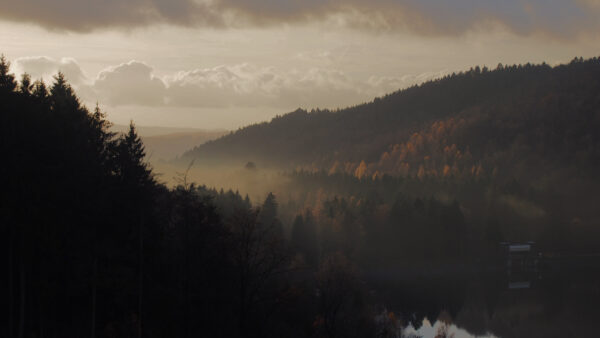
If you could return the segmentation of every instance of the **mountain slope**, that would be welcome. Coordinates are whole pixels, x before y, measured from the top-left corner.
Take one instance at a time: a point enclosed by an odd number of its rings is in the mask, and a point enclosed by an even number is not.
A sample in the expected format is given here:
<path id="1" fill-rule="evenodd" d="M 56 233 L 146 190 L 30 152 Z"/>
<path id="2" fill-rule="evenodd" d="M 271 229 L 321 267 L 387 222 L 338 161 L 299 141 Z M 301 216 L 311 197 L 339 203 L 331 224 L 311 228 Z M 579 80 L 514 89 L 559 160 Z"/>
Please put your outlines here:
<path id="1" fill-rule="evenodd" d="M 477 67 L 467 72 L 456 74 L 393 93 L 365 104 L 336 111 L 296 111 L 273 119 L 267 123 L 252 125 L 195 148 L 182 156 L 185 161 L 195 157 L 200 161 L 252 161 L 285 168 L 300 167 L 352 173 L 358 176 L 386 174 L 420 176 L 476 175 L 484 173 L 524 179 L 538 174 L 540 170 L 579 170 L 581 174 L 591 174 L 599 165 L 600 136 L 597 131 L 600 126 L 600 58 L 585 60 L 576 57 L 571 63 L 554 67 L 530 64 L 506 67 L 500 65 L 493 71 Z"/>

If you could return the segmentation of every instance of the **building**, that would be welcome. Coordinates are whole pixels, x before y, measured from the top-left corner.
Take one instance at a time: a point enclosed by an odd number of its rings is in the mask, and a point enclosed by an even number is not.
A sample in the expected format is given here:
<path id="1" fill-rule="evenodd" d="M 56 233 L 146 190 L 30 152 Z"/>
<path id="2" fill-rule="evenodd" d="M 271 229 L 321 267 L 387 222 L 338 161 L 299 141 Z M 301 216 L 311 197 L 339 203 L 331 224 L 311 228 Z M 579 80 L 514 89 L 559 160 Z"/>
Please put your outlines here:
<path id="1" fill-rule="evenodd" d="M 538 253 L 535 247 L 535 242 L 530 241 L 525 243 L 514 243 L 504 242 L 500 243 L 503 255 L 507 268 L 512 269 L 525 269 L 536 268 L 538 261 Z"/>

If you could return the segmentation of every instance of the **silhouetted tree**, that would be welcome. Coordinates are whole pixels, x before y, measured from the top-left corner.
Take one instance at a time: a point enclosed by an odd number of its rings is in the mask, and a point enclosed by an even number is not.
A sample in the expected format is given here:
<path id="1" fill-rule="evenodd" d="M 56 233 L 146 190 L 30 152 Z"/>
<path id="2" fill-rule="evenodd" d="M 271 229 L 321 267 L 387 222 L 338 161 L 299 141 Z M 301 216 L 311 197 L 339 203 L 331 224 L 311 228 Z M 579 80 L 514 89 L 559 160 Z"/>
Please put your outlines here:
<path id="1" fill-rule="evenodd" d="M 304 217 L 301 215 L 297 215 L 292 226 L 291 238 L 290 241 L 295 250 L 301 253 L 306 261 L 311 266 L 316 267 L 318 263 L 318 242 L 316 225 L 314 217 L 309 209 L 305 213 Z"/>
<path id="2" fill-rule="evenodd" d="M 258 215 L 258 221 L 263 228 L 269 229 L 269 233 L 273 236 L 280 238 L 283 238 L 283 230 L 281 222 L 278 217 L 278 204 L 274 194 L 270 192 L 267 196 L 262 206 Z"/>
<path id="3" fill-rule="evenodd" d="M 7 61 L 4 55 L 0 55 L 0 91 L 6 92 L 10 92 L 14 91 L 17 86 L 15 79 L 13 74 L 9 73 L 10 69 L 10 62 Z"/>
<path id="4" fill-rule="evenodd" d="M 281 236 L 277 223 L 264 223 L 259 220 L 260 216 L 255 210 L 247 211 L 238 209 L 231 221 L 230 225 L 233 235 L 233 260 L 235 269 L 238 274 L 237 280 L 239 296 L 238 301 L 238 322 L 239 332 L 244 336 L 259 336 L 264 335 L 263 329 L 266 323 L 262 323 L 273 314 L 278 304 L 277 300 L 282 291 L 278 283 L 288 269 L 290 256 Z M 267 198 L 268 206 L 272 207 L 274 203 L 274 197 Z M 266 209 L 271 212 L 275 210 Z M 265 209 L 260 210 L 261 214 Z"/>
<path id="5" fill-rule="evenodd" d="M 359 280 L 357 268 L 341 254 L 333 254 L 324 259 L 317 274 L 317 280 L 319 291 L 319 314 L 315 322 L 320 336 L 331 337 L 367 337 L 374 334 L 373 324 L 369 314 L 370 310 L 366 302 L 365 291 L 361 281 Z"/>
<path id="6" fill-rule="evenodd" d="M 19 86 L 19 91 L 24 94 L 28 95 L 32 93 L 31 92 L 33 88 L 33 84 L 31 83 L 31 79 L 29 74 L 25 73 L 22 74 L 21 82 Z"/>

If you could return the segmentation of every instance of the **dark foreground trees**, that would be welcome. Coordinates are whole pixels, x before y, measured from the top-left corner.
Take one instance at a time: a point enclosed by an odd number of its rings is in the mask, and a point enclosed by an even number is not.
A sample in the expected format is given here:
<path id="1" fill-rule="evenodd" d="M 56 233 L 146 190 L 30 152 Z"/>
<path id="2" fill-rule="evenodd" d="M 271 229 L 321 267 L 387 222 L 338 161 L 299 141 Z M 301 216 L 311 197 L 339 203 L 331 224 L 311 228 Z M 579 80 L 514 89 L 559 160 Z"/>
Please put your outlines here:
<path id="1" fill-rule="evenodd" d="M 58 74 L 49 89 L 40 80 L 32 84 L 28 76 L 18 85 L 7 71 L 8 63 L 3 58 L 0 63 L 0 125 L 2 137 L 0 147 L 3 162 L 1 174 L 4 179 L 1 192 L 3 232 L 7 232 L 8 264 L 6 282 L 9 287 L 6 327 L 9 337 L 40 336 L 93 336 L 107 327 L 100 325 L 124 314 L 141 312 L 128 304 L 142 303 L 143 245 L 145 233 L 154 225 L 144 220 L 144 215 L 152 215 L 154 194 L 158 188 L 149 170 L 143 162 L 143 148 L 132 125 L 129 135 L 118 138 L 108 131 L 109 124 L 98 108 L 92 113 L 83 106 L 62 74 Z M 112 327 L 108 331 L 122 330 Z"/>
<path id="2" fill-rule="evenodd" d="M 3 266 L 0 276 L 0 288 L 3 292 L 0 313 L 0 336 L 12 338 L 35 337 L 299 337 L 320 334 L 313 324 L 318 312 L 315 275 L 309 271 L 294 271 L 291 267 L 292 248 L 284 238 L 275 196 L 271 193 L 260 208 L 252 208 L 250 201 L 233 192 L 218 192 L 186 183 L 172 190 L 159 184 L 144 159 L 144 148 L 132 123 L 127 134 L 117 136 L 108 130 L 110 125 L 98 107 L 92 112 L 82 105 L 63 75 L 58 73 L 51 86 L 24 76 L 19 84 L 9 72 L 9 63 L 2 57 L 0 64 L 0 213 Z M 314 224 L 308 212 L 304 218 L 308 227 L 299 235 L 303 253 L 316 265 L 317 249 L 306 241 L 316 241 Z"/>

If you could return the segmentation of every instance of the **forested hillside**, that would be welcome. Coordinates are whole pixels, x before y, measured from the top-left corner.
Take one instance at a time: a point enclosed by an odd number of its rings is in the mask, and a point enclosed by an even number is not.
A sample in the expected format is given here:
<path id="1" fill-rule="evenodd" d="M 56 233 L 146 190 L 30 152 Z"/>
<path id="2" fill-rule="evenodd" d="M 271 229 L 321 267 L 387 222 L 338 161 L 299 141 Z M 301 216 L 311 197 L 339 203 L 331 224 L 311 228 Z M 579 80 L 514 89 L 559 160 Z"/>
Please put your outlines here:
<path id="1" fill-rule="evenodd" d="M 347 173 L 361 177 L 387 174 L 397 176 L 477 176 L 485 173 L 520 179 L 537 179 L 564 174 L 593 175 L 600 165 L 600 94 L 600 58 L 585 60 L 576 57 L 570 64 L 552 67 L 546 64 L 532 65 L 497 66 L 495 70 L 478 67 L 390 94 L 365 104 L 336 111 L 316 110 L 309 112 L 299 110 L 273 119 L 269 122 L 250 126 L 189 151 L 183 157 L 183 161 L 193 158 L 207 162 L 219 160 L 238 162 L 253 160 L 261 165 Z"/>
<path id="2" fill-rule="evenodd" d="M 418 250 L 433 251 L 419 245 L 447 231 L 453 236 L 444 236 L 446 241 L 455 236 L 452 244 L 466 239 L 473 254 L 495 247 L 499 241 L 538 241 L 547 251 L 596 252 L 600 230 L 597 226 L 600 216 L 595 207 L 600 201 L 596 193 L 600 186 L 597 175 L 600 163 L 600 59 L 575 59 L 568 64 L 552 67 L 546 64 L 534 65 L 499 66 L 494 70 L 476 68 L 394 93 L 359 106 L 336 111 L 297 111 L 275 118 L 270 122 L 250 126 L 198 147 L 184 155 L 180 160 L 210 163 L 229 162 L 241 167 L 245 161 L 255 161 L 259 167 L 270 166 L 294 173 L 286 176 L 290 183 L 276 192 L 281 196 L 288 196 L 296 206 L 327 210 L 326 204 L 343 197 L 347 200 L 332 204 L 345 211 L 337 216 L 341 225 L 362 218 L 354 229 L 341 227 L 341 233 L 362 234 L 356 238 L 345 238 L 343 243 L 368 249 L 367 241 L 381 235 L 372 245 L 380 252 L 386 248 L 405 257 L 418 255 Z M 467 226 L 453 224 L 444 213 L 442 205 L 453 206 L 464 215 Z M 429 210 L 419 217 L 420 210 Z"/>

